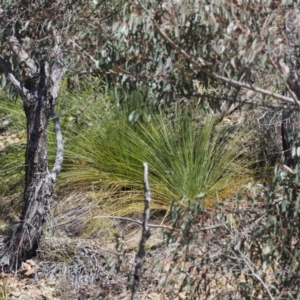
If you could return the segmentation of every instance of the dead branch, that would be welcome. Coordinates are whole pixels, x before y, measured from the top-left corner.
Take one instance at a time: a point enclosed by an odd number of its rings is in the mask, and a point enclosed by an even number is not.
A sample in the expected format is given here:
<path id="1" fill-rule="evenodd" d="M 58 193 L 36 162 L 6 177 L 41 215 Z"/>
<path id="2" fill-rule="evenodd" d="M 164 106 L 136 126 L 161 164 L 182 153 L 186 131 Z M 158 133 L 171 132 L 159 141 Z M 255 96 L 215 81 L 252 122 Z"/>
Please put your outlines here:
<path id="1" fill-rule="evenodd" d="M 108 216 L 95 216 L 94 219 L 99 219 L 104 218 L 121 220 L 128 221 L 136 224 L 140 226 L 143 226 L 143 222 L 142 222 L 138 220 L 126 217 Z M 174 228 L 171 226 L 161 225 L 155 224 L 151 224 L 151 223 L 147 225 L 150 228 L 157 228 L 166 230 L 173 231 L 180 233 L 181 231 L 180 229 Z M 192 233 L 197 233 L 197 232 L 213 230 L 219 228 L 224 228 L 224 225 L 222 224 L 214 224 L 214 225 L 203 227 L 193 231 L 189 231 Z"/>
<path id="2" fill-rule="evenodd" d="M 144 198 L 145 196 L 144 203 L 144 215 L 142 235 L 138 252 L 136 259 L 136 263 L 134 275 L 134 279 L 132 287 L 132 295 L 131 300 L 137 300 L 138 292 L 138 290 L 142 273 L 142 266 L 144 262 L 145 254 L 145 245 L 151 234 L 148 224 L 150 213 L 151 192 L 149 187 L 148 176 L 148 165 L 147 163 L 143 163 L 144 171 Z"/>

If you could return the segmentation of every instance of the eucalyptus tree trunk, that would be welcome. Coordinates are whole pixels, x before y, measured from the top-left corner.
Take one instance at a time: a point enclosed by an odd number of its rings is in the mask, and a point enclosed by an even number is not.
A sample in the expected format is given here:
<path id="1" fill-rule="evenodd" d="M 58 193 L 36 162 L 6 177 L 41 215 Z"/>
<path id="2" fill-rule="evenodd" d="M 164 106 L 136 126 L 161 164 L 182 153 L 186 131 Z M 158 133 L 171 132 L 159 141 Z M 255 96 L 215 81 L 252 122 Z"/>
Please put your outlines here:
<path id="1" fill-rule="evenodd" d="M 9 64 L 1 55 L 0 58 L 0 64 L 4 70 L 9 81 L 12 86 L 20 95 L 22 99 L 27 122 L 27 144 L 25 156 L 25 183 L 23 199 L 23 208 L 19 220 L 13 224 L 12 233 L 7 239 L 0 253 L 0 267 L 9 266 L 10 269 L 17 269 L 21 262 L 34 256 L 38 246 L 39 239 L 42 233 L 43 227 L 49 214 L 53 191 L 57 176 L 61 169 L 63 158 L 63 146 L 61 130 L 59 120 L 55 112 L 56 103 L 63 72 L 63 66 L 61 54 L 57 44 L 53 61 L 50 68 L 49 63 L 41 61 L 39 62 L 33 61 L 20 45 L 17 39 L 12 35 L 8 40 L 9 45 L 17 59 L 22 63 L 22 67 L 26 77 L 26 84 L 23 86 L 13 73 Z M 55 126 L 57 146 L 56 158 L 54 166 L 51 173 L 48 168 L 47 148 L 48 134 L 48 123 L 52 119 Z"/>

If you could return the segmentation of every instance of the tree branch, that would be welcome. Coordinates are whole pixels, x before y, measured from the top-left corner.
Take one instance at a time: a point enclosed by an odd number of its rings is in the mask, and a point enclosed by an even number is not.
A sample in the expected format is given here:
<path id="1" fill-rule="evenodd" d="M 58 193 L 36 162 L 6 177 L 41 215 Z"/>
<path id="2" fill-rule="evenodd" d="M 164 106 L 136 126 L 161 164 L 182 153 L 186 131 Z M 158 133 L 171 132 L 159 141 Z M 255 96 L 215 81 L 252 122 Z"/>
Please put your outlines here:
<path id="1" fill-rule="evenodd" d="M 199 57 L 198 56 L 198 60 L 193 58 L 185 51 L 174 42 L 160 27 L 157 23 L 152 17 L 149 11 L 138 1 L 140 7 L 148 14 L 152 21 L 160 36 L 173 48 L 180 53 L 192 64 L 197 67 L 203 72 L 209 76 L 217 80 L 222 82 L 227 83 L 232 86 L 248 89 L 260 94 L 271 97 L 290 103 L 295 104 L 294 99 L 285 96 L 247 83 L 238 81 L 231 78 L 222 76 L 205 68 L 206 65 L 208 65 L 203 58 Z"/>
<path id="2" fill-rule="evenodd" d="M 7 79 L 17 93 L 24 99 L 26 99 L 26 95 L 27 95 L 29 91 L 24 87 L 23 87 L 18 79 L 14 75 L 9 63 L 0 55 L 0 64 L 4 71 L 5 71 Z"/>
<path id="3" fill-rule="evenodd" d="M 53 31 L 53 35 L 55 39 L 55 46 L 52 52 L 53 57 L 54 55 L 55 61 L 51 68 L 51 72 L 50 76 L 51 80 L 51 84 L 49 88 L 50 94 L 51 94 L 53 103 L 52 102 L 53 107 L 55 106 L 59 93 L 59 91 L 64 71 L 64 65 L 62 53 L 61 48 L 61 36 L 58 32 L 58 31 L 54 29 Z"/>
<path id="4" fill-rule="evenodd" d="M 293 104 L 287 103 L 269 103 L 263 100 L 258 99 L 256 100 L 246 98 L 240 100 L 231 96 L 221 96 L 213 95 L 209 93 L 193 93 L 191 94 L 183 94 L 180 96 L 185 97 L 193 97 L 204 98 L 213 99 L 219 101 L 227 101 L 233 103 L 248 104 L 265 107 L 273 109 L 295 110 L 300 110 L 299 106 L 294 102 Z"/>
<path id="5" fill-rule="evenodd" d="M 204 67 L 205 63 L 200 60 L 200 62 L 199 62 L 194 59 L 177 45 L 177 44 L 170 39 L 166 33 L 162 31 L 157 23 L 153 20 L 154 25 L 161 37 L 171 45 L 175 50 L 180 51 L 181 54 L 191 63 L 199 68 L 206 74 L 219 81 L 221 81 L 237 87 L 244 88 L 248 89 L 266 96 L 268 96 L 287 102 L 294 104 L 295 103 L 294 99 L 282 95 L 277 93 L 275 93 L 247 83 L 234 80 L 234 79 L 222 76 L 217 74 L 217 73 L 209 71 Z"/>
<path id="6" fill-rule="evenodd" d="M 21 67 L 24 71 L 27 77 L 32 78 L 34 78 L 38 72 L 38 68 L 34 60 L 30 58 L 30 57 L 27 52 L 23 49 L 18 40 L 15 36 L 9 36 L 8 39 L 9 44 L 12 50 L 18 59 Z"/>
<path id="7" fill-rule="evenodd" d="M 140 226 L 143 226 L 143 222 L 142 222 L 139 220 L 134 219 L 126 217 L 110 216 L 95 216 L 94 219 L 100 219 L 104 218 L 121 220 L 128 221 L 136 224 Z M 148 227 L 151 228 L 156 228 L 168 230 L 177 232 L 179 233 L 183 231 L 180 229 L 175 228 L 171 226 L 161 225 L 148 223 Z M 199 229 L 192 231 L 191 232 L 191 233 L 195 233 L 203 231 L 207 231 L 223 227 L 225 226 L 222 224 L 215 224 L 208 226 L 199 228 Z"/>
<path id="8" fill-rule="evenodd" d="M 53 109 L 52 114 L 54 125 L 56 137 L 56 145 L 57 143 L 56 150 L 56 157 L 54 166 L 51 172 L 51 175 L 53 182 L 56 182 L 56 180 L 62 168 L 63 160 L 64 149 L 63 138 L 60 123 L 59 118 L 56 113 L 55 109 Z"/>

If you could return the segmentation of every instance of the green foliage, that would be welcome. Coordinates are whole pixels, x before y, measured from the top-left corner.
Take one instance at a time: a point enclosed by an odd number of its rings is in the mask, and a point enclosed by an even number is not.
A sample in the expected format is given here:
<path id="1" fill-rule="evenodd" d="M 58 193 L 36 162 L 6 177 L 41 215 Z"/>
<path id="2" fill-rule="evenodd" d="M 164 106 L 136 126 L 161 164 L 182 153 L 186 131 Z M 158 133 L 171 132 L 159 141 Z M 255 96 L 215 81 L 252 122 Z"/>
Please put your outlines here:
<path id="1" fill-rule="evenodd" d="M 35 1 L 20 5 L 20 1 L 6 1 L 1 8 L 0 52 L 3 58 L 12 63 L 14 72 L 22 79 L 22 74 L 18 72 L 18 66 L 12 58 L 12 52 L 6 39 L 7 35 L 14 34 L 31 57 L 38 64 L 46 58 L 52 62 L 51 50 L 55 42 L 55 30 L 61 34 L 61 40 L 68 73 L 74 75 L 69 79 L 76 81 L 80 75 L 88 73 L 105 77 L 109 87 L 125 89 L 130 92 L 144 89 L 147 100 L 155 101 L 159 105 L 169 105 L 177 101 L 195 97 L 194 81 L 198 80 L 205 91 L 200 95 L 208 100 L 213 107 L 220 108 L 220 100 L 228 100 L 234 102 L 245 100 L 262 105 L 261 99 L 251 100 L 245 96 L 243 87 L 250 90 L 256 85 L 262 89 L 255 91 L 264 94 L 264 103 L 273 104 L 271 92 L 283 88 L 286 83 L 286 75 L 278 62 L 288 54 L 292 65 L 297 67 L 296 55 L 298 50 L 296 40 L 299 1 L 282 1 L 278 3 L 254 0 L 235 2 L 223 0 L 203 1 L 161 1 L 155 0 L 127 1 L 60 1 L 53 6 L 47 1 Z M 8 81 L 1 75 L 1 83 L 4 87 Z M 214 91 L 205 89 L 214 87 Z"/>
<path id="2" fill-rule="evenodd" d="M 55 3 L 50 2 L 46 0 L 36 1 L 5 1 L 1 3 L 0 20 L 1 27 L 0 34 L 1 43 L 0 48 L 1 55 L 11 63 L 15 74 L 21 79 L 23 75 L 20 71 L 17 62 L 12 58 L 12 52 L 6 39 L 7 36 L 14 35 L 20 42 L 22 46 L 37 64 L 46 59 L 50 64 L 53 57 L 51 50 L 54 47 L 56 38 L 55 29 L 61 36 L 62 48 L 64 51 L 64 59 L 68 68 L 68 72 L 73 74 L 75 78 L 69 78 L 75 80 L 79 73 L 85 73 L 97 67 L 97 62 L 93 57 L 95 50 L 100 48 L 110 33 L 110 29 L 113 22 L 121 9 L 122 1 L 117 0 L 109 1 L 62 1 Z M 3 75 L 2 83 L 2 87 L 6 84 L 5 80 Z"/>
<path id="3" fill-rule="evenodd" d="M 125 214 L 142 210 L 143 191 L 140 182 L 143 162 L 147 161 L 151 167 L 150 179 L 154 192 L 154 209 L 168 210 L 171 200 L 181 198 L 184 206 L 186 198 L 197 198 L 211 206 L 216 199 L 232 194 L 237 186 L 250 180 L 252 174 L 249 168 L 252 162 L 249 156 L 245 151 L 242 140 L 246 141 L 245 132 L 240 128 L 231 133 L 232 129 L 222 125 L 216 125 L 213 117 L 198 115 L 199 108 L 195 107 L 187 108 L 184 112 L 168 117 L 158 114 L 143 106 L 142 97 L 138 92 L 132 94 L 127 102 L 123 101 L 121 107 L 119 102 L 115 102 L 111 96 L 103 94 L 100 81 L 92 77 L 82 81 L 72 92 L 67 87 L 68 79 L 62 83 L 59 110 L 65 142 L 66 156 L 64 162 L 64 169 L 58 185 L 64 188 L 69 187 L 80 189 L 95 189 L 93 196 L 94 200 L 107 210 L 121 214 Z M 3 158 L 2 176 L 8 183 L 5 187 L 6 193 L 16 191 L 13 186 L 18 185 L 21 192 L 23 173 L 23 147 L 16 143 L 14 152 L 7 152 Z M 25 127 L 21 105 L 3 100 L 1 106 L 7 117 L 10 112 L 12 121 L 10 130 L 15 131 Z M 55 137 L 50 123 L 48 153 L 50 160 L 50 169 L 55 153 Z M 18 165 L 21 172 L 14 172 Z"/>
<path id="4" fill-rule="evenodd" d="M 274 171 L 274 178 L 270 189 L 266 191 L 267 206 L 266 211 L 266 216 L 262 224 L 253 230 L 253 235 L 255 238 L 255 242 L 251 248 L 252 252 L 256 258 L 261 260 L 264 268 L 270 268 L 274 273 L 274 278 L 270 289 L 275 296 L 281 299 L 298 299 L 300 296 L 299 260 L 300 254 L 299 250 L 300 246 L 300 232 L 299 228 L 300 208 L 300 200 L 299 189 L 300 185 L 299 176 L 299 159 L 300 155 L 299 146 L 299 129 L 294 133 L 293 140 L 293 145 L 291 151 L 291 157 L 282 158 L 277 164 Z"/>
<path id="5" fill-rule="evenodd" d="M 249 184 L 249 192 L 242 191 L 238 193 L 232 207 L 227 203 L 224 210 L 221 205 L 209 212 L 197 202 L 182 209 L 176 202 L 172 205 L 170 213 L 173 223 L 173 230 L 165 232 L 168 243 L 175 246 L 165 281 L 165 289 L 169 299 L 173 299 L 180 293 L 184 293 L 191 299 L 224 299 L 225 295 L 231 299 L 250 299 L 254 298 L 269 299 L 299 299 L 300 295 L 299 256 L 300 240 L 299 221 L 300 215 L 299 178 L 299 134 L 295 132 L 293 146 L 291 150 L 292 157 L 287 161 L 283 159 L 278 161 L 274 171 L 274 179 L 270 186 Z M 204 222 L 209 219 L 209 225 Z M 207 234 L 202 234 L 203 230 Z"/>
<path id="6" fill-rule="evenodd" d="M 153 209 L 159 209 L 168 210 L 172 199 L 180 199 L 183 205 L 187 204 L 185 198 L 198 198 L 203 203 L 210 205 L 217 199 L 234 193 L 238 186 L 250 180 L 252 174 L 249 168 L 253 162 L 249 156 L 244 153 L 242 142 L 243 130 L 236 130 L 229 135 L 226 127 L 216 126 L 214 118 L 201 116 L 195 119 L 196 114 L 191 111 L 187 111 L 170 119 L 161 115 L 153 116 L 150 122 L 141 122 L 133 123 L 128 121 L 125 113 L 116 109 L 108 112 L 91 105 L 90 110 L 86 109 L 85 113 L 97 116 L 92 124 L 86 125 L 77 131 L 77 135 L 66 143 L 66 154 L 68 163 L 64 166 L 66 171 L 61 176 L 63 182 L 70 186 L 85 187 L 100 189 L 99 198 L 104 190 L 111 190 L 111 200 L 104 205 L 110 213 L 125 214 L 142 210 L 143 191 L 141 186 L 142 170 L 142 162 L 147 161 L 151 167 L 149 176 L 153 192 Z"/>
<path id="7" fill-rule="evenodd" d="M 167 105 L 177 100 L 193 97 L 195 92 L 193 81 L 198 79 L 204 88 L 215 87 L 214 93 L 207 91 L 211 95 L 210 104 L 219 107 L 221 99 L 228 99 L 234 102 L 247 98 L 241 90 L 231 79 L 235 80 L 243 85 L 249 83 L 274 91 L 274 87 L 282 89 L 286 81 L 281 77 L 282 71 L 273 63 L 283 57 L 286 52 L 293 54 L 296 50 L 295 41 L 296 24 L 291 21 L 296 19 L 300 1 L 293 1 L 293 5 L 287 1 L 275 4 L 271 1 L 245 1 L 235 2 L 223 0 L 219 1 L 175 1 L 141 0 L 141 1 L 123 1 L 123 15 L 117 17 L 112 27 L 112 33 L 106 43 L 103 50 L 99 52 L 97 58 L 101 67 L 107 71 L 108 82 L 116 82 L 130 90 L 147 86 L 147 93 L 160 104 Z M 201 93 L 204 98 L 208 93 Z M 261 103 L 257 99 L 252 102 Z M 289 38 L 290 44 L 286 43 Z M 294 58 L 293 63 L 297 63 Z"/>
<path id="8" fill-rule="evenodd" d="M 282 90 L 287 83 L 298 99 L 300 94 L 297 78 L 287 67 L 298 70 L 299 1 L 229 1 L 223 0 L 201 1 L 159 1 L 155 0 L 125 1 L 59 1 L 55 4 L 42 0 L 38 1 L 5 1 L 0 8 L 0 56 L 11 63 L 15 75 L 22 81 L 24 74 L 18 72 L 19 66 L 6 39 L 6 35 L 14 35 L 38 65 L 45 57 L 51 62 L 56 30 L 61 34 L 64 57 L 69 74 L 77 74 L 63 83 L 59 110 L 65 135 L 66 157 L 64 170 L 59 185 L 64 191 L 68 188 L 91 191 L 92 200 L 109 214 L 127 214 L 141 211 L 143 195 L 141 180 L 143 162 L 148 161 L 150 168 L 150 183 L 153 194 L 153 209 L 168 210 L 174 223 L 174 231 L 168 234 L 169 241 L 177 241 L 170 273 L 177 275 L 166 277 L 170 288 L 166 295 L 173 300 L 177 292 L 188 291 L 189 299 L 210 298 L 214 289 L 225 286 L 223 274 L 235 280 L 228 297 L 243 299 L 258 298 L 299 299 L 299 238 L 300 198 L 299 193 L 300 145 L 298 133 L 286 137 L 292 145 L 290 157 L 281 159 L 275 169 L 274 180 L 270 188 L 261 187 L 245 206 L 241 206 L 239 192 L 233 208 L 208 214 L 206 208 L 225 196 L 232 195 L 239 186 L 251 178 L 252 157 L 243 148 L 244 139 L 249 133 L 240 128 L 233 130 L 217 123 L 213 117 L 198 115 L 198 107 L 187 110 L 179 108 L 188 99 L 197 97 L 203 106 L 219 109 L 223 101 L 256 103 L 279 108 L 279 104 L 271 100 L 275 91 Z M 0 151 L 0 197 L 22 191 L 25 143 L 21 139 L 16 143 L 7 143 Z M 20 132 L 24 136 L 25 121 L 20 104 L 0 99 L 0 118 L 10 120 L 9 133 Z M 80 75 L 87 72 L 105 78 L 107 87 L 113 87 L 114 97 L 103 92 L 103 82 L 91 76 L 82 85 L 79 81 Z M 207 235 L 197 232 L 199 225 L 209 218 L 220 227 Z M 48 146 L 51 166 L 55 153 L 55 137 L 50 133 Z M 264 94 L 264 98 L 254 97 L 244 89 Z M 6 87 L 7 79 L 1 73 L 1 88 Z M 6 95 L 13 100 L 15 95 L 7 88 Z M 292 105 L 297 101 L 287 97 L 283 100 Z M 158 109 L 169 112 L 168 116 L 157 114 Z M 227 295 L 218 293 L 215 298 L 224 299 Z M 149 103 L 156 104 L 155 109 L 149 110 Z M 193 249 L 201 249 L 201 258 Z M 258 193 L 264 194 L 258 204 Z"/>
<path id="9" fill-rule="evenodd" d="M 6 278 L 2 278 L 1 293 L 1 300 L 7 300 L 8 298 L 7 286 L 7 282 Z"/>

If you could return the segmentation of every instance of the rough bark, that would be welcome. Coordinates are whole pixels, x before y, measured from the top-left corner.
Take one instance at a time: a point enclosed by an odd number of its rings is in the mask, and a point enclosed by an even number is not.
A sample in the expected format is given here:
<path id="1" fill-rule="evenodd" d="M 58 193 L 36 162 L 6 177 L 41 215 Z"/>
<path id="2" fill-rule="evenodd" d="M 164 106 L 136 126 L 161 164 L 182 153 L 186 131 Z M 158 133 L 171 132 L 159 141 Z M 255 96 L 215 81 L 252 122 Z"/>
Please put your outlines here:
<path id="1" fill-rule="evenodd" d="M 300 124 L 299 119 L 300 115 L 298 110 L 293 111 L 287 110 L 283 110 L 282 113 L 281 131 L 282 139 L 282 145 L 284 157 L 284 163 L 289 167 L 291 167 L 295 165 L 295 157 L 292 157 L 292 148 L 295 142 L 299 140 L 298 133 L 300 129 Z"/>
<path id="2" fill-rule="evenodd" d="M 22 62 L 23 70 L 26 76 L 26 84 L 22 85 L 13 73 L 8 62 L 6 62 L 0 55 L 0 64 L 4 70 L 9 81 L 13 88 L 19 93 L 23 100 L 23 104 L 27 122 L 27 144 L 25 158 L 25 185 L 23 199 L 23 207 L 20 218 L 13 226 L 11 235 L 7 238 L 0 253 L 0 266 L 7 266 L 11 269 L 17 270 L 21 262 L 34 256 L 38 246 L 39 239 L 48 216 L 54 187 L 57 176 L 61 168 L 63 157 L 63 147 L 62 136 L 58 117 L 55 112 L 55 108 L 62 76 L 63 72 L 63 67 L 61 54 L 56 46 L 56 58 L 51 67 L 45 62 L 34 62 L 21 47 L 18 41 L 14 36 L 8 39 L 10 46 L 18 60 Z M 55 127 L 57 146 L 57 151 L 55 164 L 51 172 L 48 169 L 47 146 L 48 134 L 48 125 L 50 117 L 52 117 Z"/>
<path id="3" fill-rule="evenodd" d="M 293 145 L 296 141 L 299 142 L 299 137 L 300 123 L 299 119 L 300 113 L 300 82 L 297 73 L 294 68 L 289 66 L 281 60 L 280 60 L 277 65 L 282 74 L 286 79 L 286 90 L 282 93 L 286 96 L 288 96 L 294 100 L 295 107 L 292 109 L 288 107 L 282 110 L 282 121 L 281 126 L 282 144 L 285 164 L 290 167 L 295 164 L 295 160 L 292 156 L 291 150 Z M 286 60 L 291 66 L 293 65 L 291 57 Z"/>

